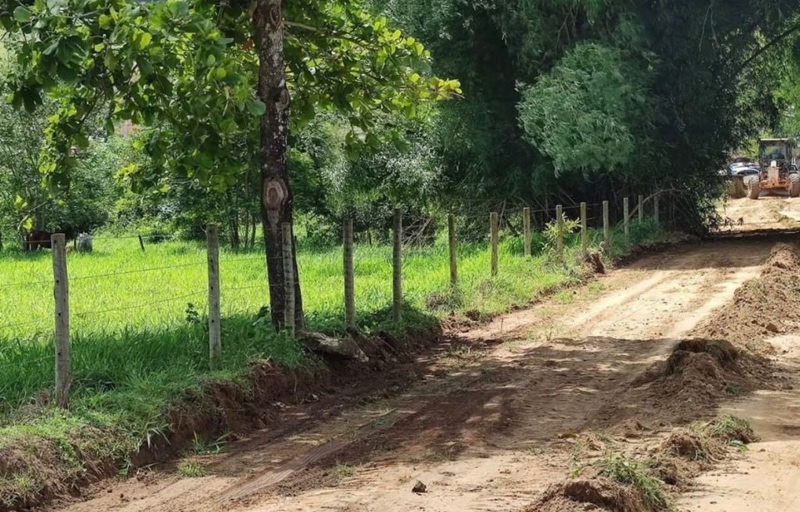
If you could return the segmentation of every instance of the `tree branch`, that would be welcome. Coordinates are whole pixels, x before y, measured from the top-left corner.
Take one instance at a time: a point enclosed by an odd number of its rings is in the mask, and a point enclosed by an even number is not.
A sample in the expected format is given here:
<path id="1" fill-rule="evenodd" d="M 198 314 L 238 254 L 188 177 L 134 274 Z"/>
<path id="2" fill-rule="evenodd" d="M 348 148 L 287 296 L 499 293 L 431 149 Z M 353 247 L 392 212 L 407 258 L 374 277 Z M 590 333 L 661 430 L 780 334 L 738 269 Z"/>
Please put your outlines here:
<path id="1" fill-rule="evenodd" d="M 743 71 L 758 58 L 790 35 L 800 30 L 800 23 L 798 23 L 773 39 L 768 43 L 759 49 L 743 63 L 739 70 L 739 74 Z"/>

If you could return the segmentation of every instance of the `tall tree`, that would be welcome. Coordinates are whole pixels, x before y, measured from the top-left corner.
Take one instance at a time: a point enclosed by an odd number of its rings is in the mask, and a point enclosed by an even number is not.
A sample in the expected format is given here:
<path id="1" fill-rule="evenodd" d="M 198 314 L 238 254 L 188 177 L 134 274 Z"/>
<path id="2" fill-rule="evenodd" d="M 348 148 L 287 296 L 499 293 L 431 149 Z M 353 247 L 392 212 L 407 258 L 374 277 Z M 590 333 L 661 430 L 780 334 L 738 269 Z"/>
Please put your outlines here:
<path id="1" fill-rule="evenodd" d="M 262 153 L 262 215 L 273 324 L 279 328 L 283 323 L 285 295 L 279 231 L 281 222 L 292 222 L 292 194 L 287 162 L 289 122 L 301 124 L 314 117 L 316 110 L 334 109 L 345 113 L 351 125 L 350 144 L 376 144 L 371 128 L 379 112 L 401 112 L 413 118 L 420 102 L 444 99 L 460 92 L 458 81 L 426 76 L 430 53 L 417 41 L 388 26 L 387 19 L 373 16 L 359 0 L 307 0 L 293 2 L 286 13 L 280 0 L 214 2 L 206 0 L 171 0 L 155 3 L 132 0 L 65 0 L 61 2 L 4 0 L 0 4 L 0 23 L 17 38 L 20 72 L 11 78 L 13 104 L 33 110 L 41 103 L 41 92 L 47 92 L 59 102 L 59 111 L 48 120 L 47 144 L 39 166 L 51 188 L 57 191 L 69 188 L 69 169 L 75 164 L 69 149 L 89 144 L 85 121 L 99 105 L 112 104 L 107 114 L 107 131 L 112 131 L 115 120 L 126 120 L 152 127 L 141 146 L 149 155 L 152 168 L 128 167 L 127 176 L 141 188 L 168 188 L 168 175 L 195 180 L 204 186 L 222 191 L 236 183 L 246 166 L 229 147 L 243 135 Z M 298 318 L 302 320 L 302 297 L 296 292 Z M 260 132 L 260 139 L 253 140 L 249 135 Z"/>

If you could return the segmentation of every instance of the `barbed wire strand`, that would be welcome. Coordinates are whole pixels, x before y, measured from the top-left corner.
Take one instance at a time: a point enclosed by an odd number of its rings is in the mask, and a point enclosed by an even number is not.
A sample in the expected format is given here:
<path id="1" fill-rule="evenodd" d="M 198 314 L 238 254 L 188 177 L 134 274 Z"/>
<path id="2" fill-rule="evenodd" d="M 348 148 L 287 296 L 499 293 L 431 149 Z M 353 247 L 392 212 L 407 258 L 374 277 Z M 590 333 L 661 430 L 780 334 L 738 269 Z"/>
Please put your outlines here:
<path id="1" fill-rule="evenodd" d="M 10 324 L 0 325 L 0 330 L 13 328 L 43 323 L 42 321 L 38 320 L 34 321 L 32 321 L 16 323 Z"/>
<path id="2" fill-rule="evenodd" d="M 70 281 L 76 281 L 94 279 L 124 275 L 152 272 L 156 271 L 190 267 L 192 266 L 207 265 L 207 260 L 198 262 L 160 267 L 156 267 L 126 271 L 89 275 L 69 277 Z"/>
<path id="3" fill-rule="evenodd" d="M 53 280 L 47 280 L 43 281 L 39 281 L 17 282 L 0 285 L 0 290 L 8 288 L 20 287 L 25 286 L 34 286 L 47 285 L 47 284 L 51 285 L 55 284 Z"/>
<path id="4" fill-rule="evenodd" d="M 161 300 L 153 301 L 142 303 L 132 306 L 128 306 L 120 308 L 114 308 L 73 313 L 75 317 L 84 317 L 90 315 L 102 314 L 115 312 L 128 311 L 136 309 L 139 309 L 155 305 L 167 303 L 201 295 L 205 295 L 205 292 L 196 292 Z"/>
<path id="5" fill-rule="evenodd" d="M 247 286 L 232 288 L 228 288 L 222 287 L 221 290 L 222 293 L 242 290 L 255 289 L 257 288 L 266 289 L 268 288 L 268 285 L 265 283 L 258 285 Z"/>

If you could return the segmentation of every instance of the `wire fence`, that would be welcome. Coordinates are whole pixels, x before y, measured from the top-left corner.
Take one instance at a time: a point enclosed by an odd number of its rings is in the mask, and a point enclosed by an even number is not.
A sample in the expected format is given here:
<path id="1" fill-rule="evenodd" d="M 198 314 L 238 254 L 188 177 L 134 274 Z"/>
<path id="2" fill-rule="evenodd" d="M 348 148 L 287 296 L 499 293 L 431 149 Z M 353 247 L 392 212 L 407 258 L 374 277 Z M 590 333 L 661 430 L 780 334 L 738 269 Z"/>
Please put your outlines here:
<path id="1" fill-rule="evenodd" d="M 187 255 L 190 261 L 170 265 L 160 264 L 161 253 L 127 259 L 115 271 L 91 272 L 93 265 L 76 265 L 78 269 L 71 269 L 64 235 L 52 235 L 49 245 L 52 249 L 53 275 L 47 279 L 21 280 L 0 284 L 0 318 L 23 319 L 0 323 L 0 343 L 44 332 L 53 334 L 55 354 L 39 360 L 56 361 L 56 397 L 63 397 L 64 407 L 69 396 L 70 377 L 58 374 L 69 367 L 70 322 L 91 321 L 100 316 L 120 315 L 117 325 L 107 320 L 105 326 L 135 326 L 152 315 L 157 322 L 165 316 L 154 315 L 160 308 L 182 302 L 181 310 L 170 306 L 166 315 L 178 317 L 193 309 L 195 314 L 202 314 L 208 323 L 210 365 L 219 358 L 224 342 L 221 338 L 222 309 L 236 304 L 241 292 L 261 290 L 262 304 L 268 303 L 264 269 L 265 255 L 239 255 L 227 252 L 220 257 L 216 228 L 206 230 L 207 242 L 204 258 L 195 259 L 194 253 Z M 537 208 L 499 208 L 496 212 L 458 217 L 460 222 L 484 223 L 490 234 L 490 267 L 486 269 L 487 276 L 497 276 L 500 265 L 498 253 L 499 229 L 508 228 L 523 241 L 523 256 L 528 258 L 532 255 L 533 216 L 541 213 L 556 225 L 558 258 L 563 258 L 565 230 L 563 226 L 567 217 L 579 220 L 581 251 L 587 251 L 587 226 L 591 218 L 602 218 L 605 250 L 610 248 L 611 211 L 609 202 Z M 387 251 L 392 267 L 391 281 L 392 313 L 395 320 L 403 316 L 404 243 L 429 227 L 430 220 L 403 227 L 403 212 L 397 209 L 394 213 L 394 245 L 391 254 Z M 356 326 L 354 277 L 362 268 L 354 254 L 351 221 L 349 238 L 345 236 L 343 247 L 344 259 L 326 263 L 335 266 L 343 282 L 346 326 Z M 455 229 L 455 217 L 448 214 L 448 259 L 450 286 L 457 287 L 459 282 L 458 238 Z M 627 203 L 627 217 L 621 218 L 627 243 L 630 222 L 638 217 L 646 202 L 640 197 Z M 283 239 L 290 249 L 282 251 L 281 267 L 285 269 L 294 266 L 291 245 L 297 242 L 290 236 Z M 144 251 L 143 235 L 99 237 L 94 241 L 128 239 L 137 239 Z M 284 326 L 292 332 L 297 328 L 295 315 L 288 314 L 282 318 Z M 276 310 L 293 310 L 293 304 L 273 305 Z M 121 301 L 120 295 L 136 297 L 135 301 Z M 28 293 L 27 303 L 20 300 L 21 291 Z M 157 235 L 162 240 L 175 239 L 172 235 Z M 54 295 L 47 293 L 47 285 L 54 287 Z M 658 218 L 658 211 L 651 211 L 650 216 Z M 315 292 L 312 282 L 309 293 Z M 116 293 L 125 288 L 126 294 Z M 150 266 L 140 267 L 146 261 Z"/>

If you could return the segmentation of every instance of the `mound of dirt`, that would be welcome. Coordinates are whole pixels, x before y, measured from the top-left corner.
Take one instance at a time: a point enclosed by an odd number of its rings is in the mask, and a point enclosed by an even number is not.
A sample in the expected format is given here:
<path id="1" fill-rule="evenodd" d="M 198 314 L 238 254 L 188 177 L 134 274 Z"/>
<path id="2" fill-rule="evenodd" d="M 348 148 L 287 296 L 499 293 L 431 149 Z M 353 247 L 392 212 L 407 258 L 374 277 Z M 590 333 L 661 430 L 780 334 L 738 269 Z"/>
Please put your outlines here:
<path id="1" fill-rule="evenodd" d="M 536 502 L 524 510 L 524 512 L 571 512 L 598 511 L 621 512 L 641 512 L 649 510 L 642 499 L 633 488 L 626 487 L 604 478 L 590 479 L 573 480 L 554 485 L 548 488 Z"/>
<path id="2" fill-rule="evenodd" d="M 654 364 L 622 389 L 617 399 L 602 408 L 595 420 L 598 426 L 611 426 L 614 433 L 627 437 L 625 425 L 634 420 L 642 421 L 647 426 L 690 423 L 702 418 L 708 418 L 719 401 L 759 389 L 780 389 L 784 382 L 776 377 L 773 367 L 767 359 L 736 347 L 727 341 L 696 340 L 685 340 L 676 345 L 667 360 Z"/>
<path id="3" fill-rule="evenodd" d="M 662 410 L 676 412 L 686 418 L 701 417 L 711 409 L 721 399 L 734 396 L 757 389 L 772 387 L 772 370 L 769 363 L 766 359 L 738 349 L 726 341 L 686 340 L 677 345 L 650 388 L 653 405 Z"/>
<path id="4" fill-rule="evenodd" d="M 787 332 L 800 330 L 800 308 L 794 307 L 800 300 L 800 250 L 792 245 L 780 243 L 775 245 L 759 277 L 746 283 L 736 291 L 732 303 L 723 308 L 695 329 L 691 336 L 708 339 L 724 339 L 758 354 L 772 354 L 775 350 L 767 343 L 763 342 L 763 338 Z"/>

